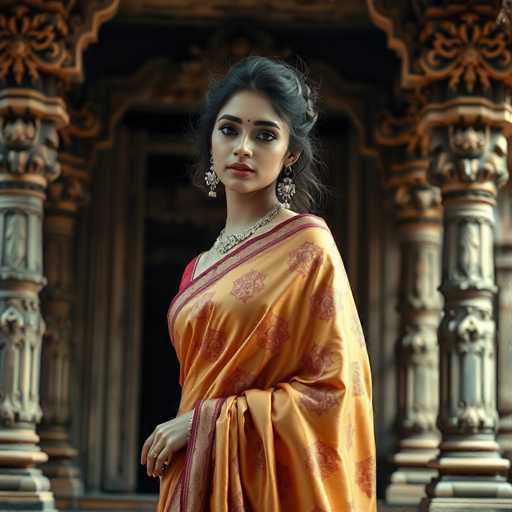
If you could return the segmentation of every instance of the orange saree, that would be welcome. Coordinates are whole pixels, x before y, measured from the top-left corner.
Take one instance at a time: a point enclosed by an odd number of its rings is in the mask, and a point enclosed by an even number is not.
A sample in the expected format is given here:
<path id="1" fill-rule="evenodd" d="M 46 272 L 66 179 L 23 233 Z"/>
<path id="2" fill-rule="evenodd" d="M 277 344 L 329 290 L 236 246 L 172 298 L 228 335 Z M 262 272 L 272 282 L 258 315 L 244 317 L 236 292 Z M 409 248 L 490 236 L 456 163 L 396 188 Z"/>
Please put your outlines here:
<path id="1" fill-rule="evenodd" d="M 318 512 L 376 512 L 375 477 L 375 450 L 369 361 L 360 324 L 343 264 L 331 233 L 322 219 L 311 214 L 301 214 L 286 220 L 269 231 L 247 241 L 197 277 L 174 298 L 168 312 L 169 333 L 179 360 L 182 395 L 179 413 L 195 409 L 188 448 L 177 453 L 160 481 L 159 512 L 192 511 Z"/>

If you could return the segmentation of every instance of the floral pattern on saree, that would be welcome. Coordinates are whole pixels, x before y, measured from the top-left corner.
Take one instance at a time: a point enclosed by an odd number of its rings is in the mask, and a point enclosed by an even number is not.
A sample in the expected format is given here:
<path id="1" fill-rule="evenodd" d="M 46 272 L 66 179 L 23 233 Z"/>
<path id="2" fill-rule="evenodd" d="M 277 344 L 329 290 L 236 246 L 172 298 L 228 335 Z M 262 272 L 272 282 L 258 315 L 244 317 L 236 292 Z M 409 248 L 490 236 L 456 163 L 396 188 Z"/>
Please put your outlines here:
<path id="1" fill-rule="evenodd" d="M 256 341 L 259 346 L 265 350 L 272 352 L 277 352 L 289 338 L 288 321 L 284 318 L 270 313 L 259 325 L 256 331 Z"/>
<path id="2" fill-rule="evenodd" d="M 307 275 L 320 265 L 323 255 L 323 250 L 318 246 L 310 242 L 306 242 L 288 254 L 288 266 L 290 271 L 299 273 L 303 277 L 307 277 Z"/>
<path id="3" fill-rule="evenodd" d="M 246 303 L 256 295 L 256 294 L 264 289 L 264 283 L 266 275 L 255 270 L 251 270 L 236 280 L 234 282 L 231 294 L 241 302 Z"/>
<path id="4" fill-rule="evenodd" d="M 336 291 L 333 287 L 327 286 L 318 290 L 311 298 L 311 311 L 313 315 L 322 320 L 326 321 L 332 319 L 337 314 L 338 308 L 336 293 Z"/>

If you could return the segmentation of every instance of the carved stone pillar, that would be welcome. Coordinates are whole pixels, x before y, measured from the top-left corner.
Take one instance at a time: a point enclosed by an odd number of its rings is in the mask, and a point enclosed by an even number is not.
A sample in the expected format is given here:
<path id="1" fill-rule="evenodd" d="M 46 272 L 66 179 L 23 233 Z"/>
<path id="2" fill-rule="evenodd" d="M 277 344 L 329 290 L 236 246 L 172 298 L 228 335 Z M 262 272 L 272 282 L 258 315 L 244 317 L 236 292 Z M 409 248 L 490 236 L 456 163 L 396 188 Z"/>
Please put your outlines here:
<path id="1" fill-rule="evenodd" d="M 426 141 L 418 136 L 416 132 L 419 112 L 421 104 L 418 97 L 409 94 L 398 116 L 388 114 L 381 116 L 376 135 L 377 142 L 382 146 L 383 162 L 385 169 L 385 186 L 389 190 L 397 216 L 397 224 L 401 241 L 401 274 L 398 308 L 401 320 L 399 337 L 396 344 L 396 358 L 398 370 L 398 398 L 397 427 L 399 439 L 398 449 L 393 458 L 396 467 L 386 492 L 386 502 L 395 505 L 417 505 L 425 495 L 425 487 L 438 472 L 428 466 L 428 462 L 436 456 L 439 439 L 436 424 L 438 409 L 438 353 L 437 336 L 441 307 L 441 297 L 437 290 L 440 282 L 441 223 L 440 190 L 427 184 Z"/>
<path id="2" fill-rule="evenodd" d="M 494 264 L 494 209 L 498 189 L 507 179 L 506 154 L 511 121 L 512 55 L 511 32 L 495 25 L 501 2 L 490 0 L 474 0 L 470 2 L 455 0 L 399 0 L 399 6 L 389 0 L 368 0 L 376 23 L 388 32 L 389 44 L 398 50 L 403 60 L 401 79 L 403 87 L 421 89 L 426 101 L 418 127 L 419 133 L 430 138 L 428 177 L 431 184 L 441 187 L 444 212 L 443 266 L 441 291 L 444 297 L 444 313 L 439 330 L 440 366 L 440 412 L 437 423 L 442 435 L 439 456 L 432 465 L 441 474 L 427 488 L 427 498 L 422 502 L 421 509 L 430 511 L 475 510 L 481 511 L 512 510 L 512 487 L 506 478 L 510 462 L 500 455 L 496 437 L 498 418 L 496 407 L 496 336 L 493 303 L 496 290 Z"/>
<path id="3" fill-rule="evenodd" d="M 89 170 L 92 164 L 94 148 L 91 142 L 99 133 L 99 124 L 87 108 L 76 111 L 70 108 L 70 124 L 60 132 L 61 142 L 59 157 L 61 164 L 61 175 L 49 186 L 44 218 L 44 251 L 45 273 L 49 282 L 42 293 L 42 308 L 47 327 L 44 337 L 44 349 L 42 355 L 41 386 L 41 404 L 44 417 L 38 430 L 43 450 L 49 455 L 49 460 L 42 468 L 46 476 L 50 477 L 51 487 L 57 498 L 80 495 L 84 489 L 77 461 L 78 452 L 70 442 L 71 411 L 71 401 L 73 397 L 73 390 L 79 383 L 73 380 L 73 360 L 76 349 L 73 342 L 73 308 L 76 297 L 75 281 L 76 271 L 74 264 L 76 260 L 76 224 L 78 212 L 88 199 Z"/>
<path id="4" fill-rule="evenodd" d="M 451 498 L 466 498 L 464 505 L 467 510 L 512 510 L 512 486 L 505 480 L 510 462 L 501 457 L 495 437 L 497 426 L 495 328 L 493 301 L 496 286 L 494 280 L 493 240 L 494 214 L 497 187 L 506 179 L 506 141 L 501 129 L 483 124 L 483 116 L 467 117 L 464 123 L 433 128 L 432 143 L 434 157 L 429 170 L 431 180 L 441 186 L 444 210 L 443 276 L 441 289 L 445 299 L 445 309 L 439 332 L 440 350 L 440 415 L 438 421 L 442 434 L 439 457 L 434 465 L 440 472 L 440 477 L 428 487 L 429 500 L 424 503 L 424 510 L 450 510 Z M 492 503 L 495 508 L 481 508 Z"/>
<path id="5" fill-rule="evenodd" d="M 512 187 L 509 181 L 509 185 L 499 196 L 499 205 L 497 219 L 496 262 L 496 279 L 498 286 L 497 310 L 498 324 L 498 397 L 499 429 L 498 442 L 504 454 L 508 459 L 512 460 L 512 332 Z M 509 150 L 509 171 L 512 157 Z"/>
<path id="6" fill-rule="evenodd" d="M 39 381 L 42 341 L 45 325 L 40 312 L 39 292 L 46 282 L 43 276 L 42 243 L 43 209 L 46 186 L 59 175 L 57 130 L 68 123 L 65 102 L 54 93 L 60 80 L 79 78 L 81 71 L 81 52 L 97 33 L 100 23 L 113 15 L 117 7 L 117 1 L 67 2 L 63 1 L 39 2 L 18 0 L 3 1 L 0 17 L 0 410 L 0 510 L 54 510 L 53 494 L 49 490 L 49 481 L 36 466 L 46 461 L 48 456 L 39 449 L 35 426 L 42 414 L 39 402 Z"/>

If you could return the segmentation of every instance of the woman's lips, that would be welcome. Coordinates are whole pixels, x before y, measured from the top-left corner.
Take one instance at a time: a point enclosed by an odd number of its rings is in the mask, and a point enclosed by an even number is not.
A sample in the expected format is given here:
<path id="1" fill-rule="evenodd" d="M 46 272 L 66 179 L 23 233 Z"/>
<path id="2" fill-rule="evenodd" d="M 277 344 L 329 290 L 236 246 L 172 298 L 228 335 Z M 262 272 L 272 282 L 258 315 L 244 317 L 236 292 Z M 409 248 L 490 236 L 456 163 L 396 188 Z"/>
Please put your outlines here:
<path id="1" fill-rule="evenodd" d="M 250 168 L 246 166 L 242 166 L 236 165 L 234 166 L 227 167 L 232 173 L 233 174 L 237 176 L 247 176 L 254 173 L 254 171 Z"/>

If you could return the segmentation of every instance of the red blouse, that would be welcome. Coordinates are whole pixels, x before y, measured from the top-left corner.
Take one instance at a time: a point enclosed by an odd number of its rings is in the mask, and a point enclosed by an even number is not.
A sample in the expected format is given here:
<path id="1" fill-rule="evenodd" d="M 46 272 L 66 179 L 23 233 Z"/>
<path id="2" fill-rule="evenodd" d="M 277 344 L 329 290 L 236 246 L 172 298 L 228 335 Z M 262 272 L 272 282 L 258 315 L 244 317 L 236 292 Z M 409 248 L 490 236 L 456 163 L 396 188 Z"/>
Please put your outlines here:
<path id="1" fill-rule="evenodd" d="M 183 273 L 179 286 L 179 291 L 182 291 L 191 282 L 198 256 L 196 256 L 187 264 Z"/>

